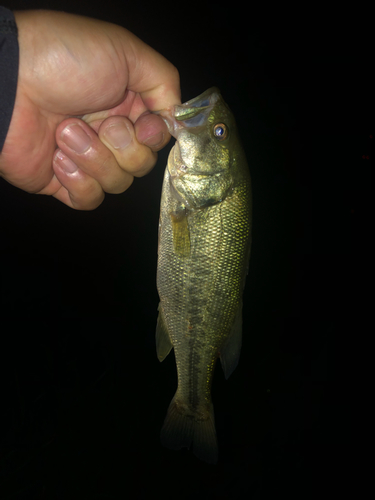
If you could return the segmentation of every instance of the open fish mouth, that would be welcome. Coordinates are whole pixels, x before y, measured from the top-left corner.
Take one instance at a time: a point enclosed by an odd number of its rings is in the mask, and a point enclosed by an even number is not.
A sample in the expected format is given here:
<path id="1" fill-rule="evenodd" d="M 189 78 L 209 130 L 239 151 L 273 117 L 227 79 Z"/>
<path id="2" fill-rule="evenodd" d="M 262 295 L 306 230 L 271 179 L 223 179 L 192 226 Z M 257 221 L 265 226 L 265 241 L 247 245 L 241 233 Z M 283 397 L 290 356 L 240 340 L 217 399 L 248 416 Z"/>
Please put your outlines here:
<path id="1" fill-rule="evenodd" d="M 197 97 L 181 105 L 176 105 L 174 108 L 174 116 L 177 121 L 185 123 L 185 126 L 192 127 L 202 125 L 204 122 L 206 117 L 219 98 L 219 91 L 216 87 L 212 87 Z"/>
<path id="2" fill-rule="evenodd" d="M 166 109 L 158 111 L 154 111 L 154 113 L 162 117 L 166 124 L 171 135 L 177 139 L 178 138 L 179 130 L 189 127 L 198 127 L 204 125 L 210 112 L 220 97 L 220 93 L 219 89 L 215 87 L 211 87 L 196 98 L 190 100 L 180 105 L 176 105 Z"/>

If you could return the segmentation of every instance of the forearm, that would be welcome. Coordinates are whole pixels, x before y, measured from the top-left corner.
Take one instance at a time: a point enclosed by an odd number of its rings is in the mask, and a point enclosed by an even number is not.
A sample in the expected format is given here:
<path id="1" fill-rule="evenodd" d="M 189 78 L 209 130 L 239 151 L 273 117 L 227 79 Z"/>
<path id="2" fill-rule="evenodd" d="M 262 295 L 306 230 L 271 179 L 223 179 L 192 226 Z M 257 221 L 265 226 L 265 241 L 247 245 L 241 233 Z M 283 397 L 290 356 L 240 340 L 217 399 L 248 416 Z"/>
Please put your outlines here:
<path id="1" fill-rule="evenodd" d="M 13 112 L 17 86 L 19 57 L 19 51 L 17 35 L 17 26 L 12 12 L 4 7 L 0 6 L 0 155 L 4 144 Z"/>

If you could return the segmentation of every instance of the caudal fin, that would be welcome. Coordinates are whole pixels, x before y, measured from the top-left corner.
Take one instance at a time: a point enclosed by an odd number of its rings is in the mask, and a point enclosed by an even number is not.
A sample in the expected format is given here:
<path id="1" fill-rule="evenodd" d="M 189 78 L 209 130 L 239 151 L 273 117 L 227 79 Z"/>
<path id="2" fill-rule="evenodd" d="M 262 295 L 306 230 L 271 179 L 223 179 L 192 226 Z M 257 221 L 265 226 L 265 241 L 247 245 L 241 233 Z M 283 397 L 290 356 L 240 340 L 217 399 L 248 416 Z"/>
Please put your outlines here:
<path id="1" fill-rule="evenodd" d="M 176 405 L 175 398 L 172 399 L 161 432 L 161 442 L 165 447 L 176 450 L 186 447 L 191 450 L 198 458 L 208 463 L 216 464 L 218 459 L 218 447 L 214 420 L 213 405 L 211 404 L 210 412 L 204 420 L 196 418 L 189 413 L 184 413 L 181 407 Z"/>

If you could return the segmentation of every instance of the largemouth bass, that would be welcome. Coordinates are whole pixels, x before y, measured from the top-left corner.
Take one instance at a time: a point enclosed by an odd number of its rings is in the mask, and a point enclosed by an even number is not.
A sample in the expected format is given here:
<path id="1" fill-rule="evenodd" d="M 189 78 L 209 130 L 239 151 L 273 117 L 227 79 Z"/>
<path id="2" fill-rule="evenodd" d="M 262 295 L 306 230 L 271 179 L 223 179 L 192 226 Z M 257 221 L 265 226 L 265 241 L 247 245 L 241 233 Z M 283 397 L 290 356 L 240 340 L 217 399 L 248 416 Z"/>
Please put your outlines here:
<path id="1" fill-rule="evenodd" d="M 199 96 L 181 105 L 159 112 L 167 124 L 170 132 L 177 140 L 169 155 L 162 191 L 159 230 L 157 284 L 160 300 L 156 334 L 157 357 L 162 362 L 173 347 L 177 366 L 178 387 L 169 407 L 161 433 L 162 444 L 171 449 L 190 448 L 197 457 L 209 463 L 217 463 L 218 449 L 210 390 L 216 361 L 219 356 L 226 379 L 237 366 L 241 347 L 242 325 L 242 298 L 250 252 L 251 212 L 251 182 L 245 155 L 239 140 L 234 118 L 217 88 L 211 88 Z"/>

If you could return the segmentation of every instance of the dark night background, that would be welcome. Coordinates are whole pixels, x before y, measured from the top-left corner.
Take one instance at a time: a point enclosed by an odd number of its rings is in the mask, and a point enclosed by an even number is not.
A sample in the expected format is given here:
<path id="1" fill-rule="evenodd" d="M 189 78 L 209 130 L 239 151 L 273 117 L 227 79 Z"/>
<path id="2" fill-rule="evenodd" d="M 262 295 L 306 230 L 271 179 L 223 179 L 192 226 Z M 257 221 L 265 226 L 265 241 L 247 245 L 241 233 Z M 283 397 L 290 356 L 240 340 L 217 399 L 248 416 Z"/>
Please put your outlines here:
<path id="1" fill-rule="evenodd" d="M 350 369 L 344 369 L 348 333 L 357 331 L 356 289 L 368 243 L 363 240 L 371 190 L 370 164 L 373 127 L 370 93 L 364 86 L 348 88 L 348 73 L 358 86 L 367 66 L 352 53 L 351 36 L 338 29 L 333 43 L 330 38 L 331 27 L 322 23 L 310 42 L 304 12 L 297 21 L 285 7 L 279 12 L 270 9 L 242 11 L 240 5 L 199 2 L 199 8 L 189 4 L 126 1 L 85 2 L 33 0 L 1 2 L 9 8 L 51 8 L 93 17 L 123 25 L 168 58 L 180 71 L 183 102 L 216 84 L 235 115 L 248 158 L 253 184 L 253 247 L 244 298 L 243 345 L 239 366 L 227 382 L 218 363 L 212 388 L 220 455 L 217 467 L 202 463 L 186 450 L 174 452 L 161 447 L 158 434 L 177 384 L 173 353 L 161 365 L 156 358 L 154 338 L 158 301 L 156 282 L 157 233 L 162 179 L 170 145 L 161 152 L 156 166 L 148 176 L 135 180 L 129 190 L 121 195 L 107 195 L 101 207 L 91 212 L 76 212 L 52 198 L 27 194 L 0 179 L 1 392 L 0 499 L 98 499 L 141 498 L 221 499 L 298 497 L 305 499 L 337 492 L 338 486 L 349 489 L 354 478 L 340 467 L 351 444 L 351 418 L 348 406 L 355 388 Z"/>

